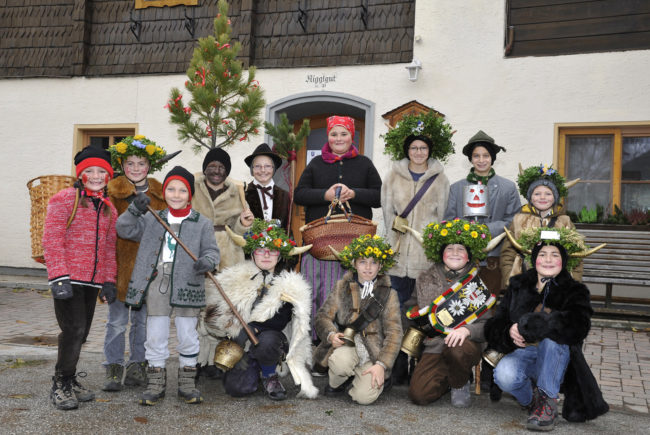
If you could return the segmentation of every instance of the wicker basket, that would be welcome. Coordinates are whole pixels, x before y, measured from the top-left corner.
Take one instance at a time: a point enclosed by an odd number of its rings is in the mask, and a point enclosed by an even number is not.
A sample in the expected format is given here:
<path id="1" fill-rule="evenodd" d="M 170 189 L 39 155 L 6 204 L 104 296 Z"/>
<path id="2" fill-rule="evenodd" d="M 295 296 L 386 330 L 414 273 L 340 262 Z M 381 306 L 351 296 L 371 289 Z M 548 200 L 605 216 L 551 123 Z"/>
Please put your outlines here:
<path id="1" fill-rule="evenodd" d="M 377 227 L 377 223 L 366 218 L 356 215 L 350 215 L 350 221 L 344 214 L 339 214 L 317 219 L 301 227 L 302 236 L 304 245 L 311 244 L 313 245 L 309 252 L 314 257 L 321 260 L 338 260 L 328 245 L 330 245 L 339 252 L 353 240 L 361 235 L 369 234 L 375 235 Z"/>
<path id="2" fill-rule="evenodd" d="M 72 186 L 76 179 L 72 176 L 60 175 L 45 175 L 33 179 L 27 182 L 27 187 L 30 193 L 31 205 L 30 232 L 31 236 L 32 258 L 38 262 L 44 264 L 43 251 L 41 240 L 42 238 L 48 203 L 51 197 L 61 190 Z"/>

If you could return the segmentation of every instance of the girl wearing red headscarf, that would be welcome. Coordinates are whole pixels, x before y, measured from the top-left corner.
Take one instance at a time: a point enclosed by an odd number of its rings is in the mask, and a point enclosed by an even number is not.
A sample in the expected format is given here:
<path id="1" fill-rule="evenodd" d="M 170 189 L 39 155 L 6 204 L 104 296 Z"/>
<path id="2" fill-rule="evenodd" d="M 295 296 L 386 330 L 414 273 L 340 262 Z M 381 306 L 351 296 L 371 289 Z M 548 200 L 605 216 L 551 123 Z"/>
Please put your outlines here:
<path id="1" fill-rule="evenodd" d="M 334 198 L 337 188 L 341 187 L 340 200 L 349 202 L 353 213 L 369 219 L 372 219 L 372 208 L 380 208 L 381 179 L 371 160 L 365 156 L 361 155 L 353 143 L 355 131 L 353 118 L 344 116 L 332 116 L 327 119 L 327 130 L 328 142 L 321 148 L 321 155 L 312 159 L 303 172 L 294 192 L 294 202 L 305 207 L 305 221 L 309 222 L 327 215 L 329 205 Z M 301 271 L 313 288 L 312 319 L 337 281 L 343 276 L 344 272 L 338 261 L 319 260 L 308 254 L 304 254 L 301 265 Z"/>

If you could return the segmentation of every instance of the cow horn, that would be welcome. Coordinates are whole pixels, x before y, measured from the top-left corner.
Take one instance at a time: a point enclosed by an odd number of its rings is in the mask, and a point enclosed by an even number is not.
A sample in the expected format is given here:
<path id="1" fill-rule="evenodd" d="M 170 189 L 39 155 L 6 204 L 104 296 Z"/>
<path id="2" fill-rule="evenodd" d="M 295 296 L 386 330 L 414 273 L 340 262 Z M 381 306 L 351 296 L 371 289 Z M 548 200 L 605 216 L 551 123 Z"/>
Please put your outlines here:
<path id="1" fill-rule="evenodd" d="M 423 238 L 421 233 L 408 226 L 404 225 L 404 228 L 413 234 L 419 242 L 421 244 L 423 244 Z"/>
<path id="2" fill-rule="evenodd" d="M 490 242 L 488 244 L 483 250 L 483 252 L 489 252 L 496 248 L 499 243 L 506 237 L 506 233 L 504 232 L 494 238 L 492 238 Z"/>
<path id="3" fill-rule="evenodd" d="M 580 178 L 576 178 L 576 179 L 569 181 L 565 183 L 565 186 L 567 189 L 572 187 L 576 184 L 581 180 Z"/>
<path id="4" fill-rule="evenodd" d="M 519 161 L 518 165 L 519 171 L 519 175 L 522 175 L 524 171 L 521 163 Z"/>
<path id="5" fill-rule="evenodd" d="M 299 255 L 309 250 L 310 250 L 313 245 L 311 244 L 300 247 L 293 247 L 289 253 L 290 256 Z"/>
<path id="6" fill-rule="evenodd" d="M 333 253 L 338 260 L 341 260 L 341 255 L 332 245 L 328 245 L 329 248 Z"/>
<path id="7" fill-rule="evenodd" d="M 505 227 L 504 226 L 505 233 L 512 244 L 516 249 L 522 252 L 529 254 L 531 254 L 531 251 L 523 248 L 516 240 L 510 231 Z"/>
<path id="8" fill-rule="evenodd" d="M 230 229 L 228 225 L 225 225 L 225 230 L 230 237 L 236 245 L 242 247 L 246 246 L 246 241 L 243 236 L 239 235 L 235 233 Z"/>
<path id="9" fill-rule="evenodd" d="M 590 255 L 591 255 L 601 249 L 607 245 L 608 244 L 604 243 L 591 249 L 586 250 L 584 251 L 578 252 L 571 254 L 569 254 L 570 257 L 579 258 L 584 258 Z"/>

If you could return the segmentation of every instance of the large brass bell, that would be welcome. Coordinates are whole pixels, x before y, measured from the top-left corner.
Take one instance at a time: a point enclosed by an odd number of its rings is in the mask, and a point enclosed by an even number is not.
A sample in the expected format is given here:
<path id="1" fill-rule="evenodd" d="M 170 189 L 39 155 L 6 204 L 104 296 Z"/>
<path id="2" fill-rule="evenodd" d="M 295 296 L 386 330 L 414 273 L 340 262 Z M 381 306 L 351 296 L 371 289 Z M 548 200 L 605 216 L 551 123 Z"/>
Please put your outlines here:
<path id="1" fill-rule="evenodd" d="M 411 357 L 415 359 L 419 359 L 422 353 L 423 341 L 426 335 L 421 331 L 410 326 L 404 335 L 401 346 L 401 351 L 402 351 Z"/>
<path id="2" fill-rule="evenodd" d="M 356 334 L 356 332 L 353 328 L 349 327 L 346 327 L 343 332 L 343 336 L 341 339 L 344 343 L 345 345 L 350 346 L 355 346 L 354 338 Z"/>
<path id="3" fill-rule="evenodd" d="M 499 361 L 506 355 L 493 349 L 487 349 L 483 354 L 483 358 L 487 363 L 493 367 L 496 367 L 499 362 Z"/>
<path id="4" fill-rule="evenodd" d="M 231 369 L 240 361 L 244 354 L 243 348 L 235 342 L 229 339 L 225 339 L 220 341 L 215 350 L 214 362 L 217 367 L 223 371 L 227 371 Z"/>

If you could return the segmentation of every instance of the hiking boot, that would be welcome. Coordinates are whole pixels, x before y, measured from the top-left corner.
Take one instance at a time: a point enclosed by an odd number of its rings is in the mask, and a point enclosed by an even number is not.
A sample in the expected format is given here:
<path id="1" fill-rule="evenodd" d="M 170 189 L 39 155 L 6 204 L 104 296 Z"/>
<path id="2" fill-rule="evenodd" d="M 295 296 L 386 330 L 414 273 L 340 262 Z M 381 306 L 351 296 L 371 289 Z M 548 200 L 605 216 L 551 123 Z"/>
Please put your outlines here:
<path id="1" fill-rule="evenodd" d="M 178 396 L 182 398 L 187 404 L 199 404 L 203 402 L 203 399 L 200 392 L 196 387 L 196 380 L 197 368 L 195 367 L 186 366 L 178 369 Z"/>
<path id="2" fill-rule="evenodd" d="M 67 377 L 65 378 L 59 375 L 56 375 L 52 378 L 53 384 L 50 394 L 50 399 L 56 408 L 62 410 L 78 409 L 78 401 L 72 391 L 72 386 L 71 377 Z"/>
<path id="3" fill-rule="evenodd" d="M 103 391 L 113 392 L 114 391 L 119 391 L 123 389 L 122 381 L 122 377 L 124 369 L 122 365 L 118 364 L 109 364 L 106 368 L 106 372 L 104 384 L 102 388 Z"/>
<path id="4" fill-rule="evenodd" d="M 549 398 L 543 391 L 539 391 L 538 398 L 535 408 L 532 411 L 527 421 L 526 428 L 533 431 L 549 431 L 553 430 L 558 418 L 557 403 L 557 399 Z"/>
<path id="5" fill-rule="evenodd" d="M 152 406 L 165 396 L 166 382 L 166 368 L 150 367 L 147 368 L 147 388 L 142 394 L 139 403 L 142 405 L 147 405 Z"/>
<path id="6" fill-rule="evenodd" d="M 275 401 L 285 400 L 287 396 L 286 391 L 284 387 L 280 381 L 277 373 L 276 373 L 266 378 L 263 378 L 262 381 L 263 385 L 268 396 L 271 400 L 277 400 Z"/>
<path id="7" fill-rule="evenodd" d="M 470 389 L 470 385 L 469 380 L 463 387 L 459 388 L 451 388 L 451 402 L 452 406 L 459 408 L 466 408 L 470 407 L 471 403 Z"/>
<path id="8" fill-rule="evenodd" d="M 126 368 L 126 375 L 124 381 L 124 385 L 131 386 L 147 386 L 147 362 L 131 362 Z"/>
<path id="9" fill-rule="evenodd" d="M 93 401 L 95 398 L 95 393 L 82 385 L 81 385 L 77 379 L 77 377 L 85 377 L 88 375 L 84 372 L 80 372 L 71 378 L 71 384 L 72 390 L 78 402 L 84 402 Z"/>

